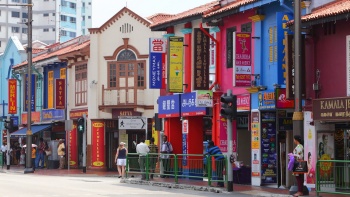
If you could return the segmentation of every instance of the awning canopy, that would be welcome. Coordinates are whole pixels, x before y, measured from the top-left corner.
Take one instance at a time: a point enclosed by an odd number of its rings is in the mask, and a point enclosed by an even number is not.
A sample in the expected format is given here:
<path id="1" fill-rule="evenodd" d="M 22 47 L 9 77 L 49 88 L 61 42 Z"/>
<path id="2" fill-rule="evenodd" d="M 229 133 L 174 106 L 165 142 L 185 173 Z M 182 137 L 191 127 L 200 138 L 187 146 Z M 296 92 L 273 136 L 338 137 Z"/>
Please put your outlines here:
<path id="1" fill-rule="evenodd" d="M 31 127 L 32 133 L 33 135 L 38 132 L 42 131 L 51 127 L 51 124 L 45 124 L 43 125 L 32 125 Z M 26 136 L 27 128 L 27 127 L 20 129 L 12 133 L 11 132 L 11 137 L 24 137 Z"/>

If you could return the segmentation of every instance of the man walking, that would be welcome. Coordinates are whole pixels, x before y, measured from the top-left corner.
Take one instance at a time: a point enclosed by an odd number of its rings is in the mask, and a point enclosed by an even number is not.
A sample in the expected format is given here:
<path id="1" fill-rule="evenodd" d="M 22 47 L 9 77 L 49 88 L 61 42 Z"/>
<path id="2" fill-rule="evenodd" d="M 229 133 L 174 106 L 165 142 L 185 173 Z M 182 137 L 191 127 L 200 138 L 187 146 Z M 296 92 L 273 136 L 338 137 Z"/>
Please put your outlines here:
<path id="1" fill-rule="evenodd" d="M 161 148 L 161 153 L 164 153 L 160 155 L 162 156 L 161 157 L 164 173 L 165 175 L 160 176 L 163 178 L 164 178 L 169 176 L 170 172 L 170 166 L 171 164 L 168 153 L 169 154 L 171 154 L 173 152 L 173 148 L 170 142 L 168 142 L 168 139 L 166 135 L 164 135 L 163 138 L 163 142 Z"/>
<path id="2" fill-rule="evenodd" d="M 150 163 L 149 164 L 150 168 L 150 172 L 152 173 L 150 176 L 151 179 L 153 179 L 153 174 L 154 176 L 156 166 L 158 159 L 158 147 L 155 143 L 155 139 L 153 138 L 151 138 L 150 141 L 149 149 L 151 154 L 150 154 L 149 158 Z"/>
<path id="3" fill-rule="evenodd" d="M 139 155 L 139 162 L 140 168 L 142 175 L 141 181 L 146 179 L 146 173 L 145 175 L 146 169 L 146 157 L 149 152 L 150 151 L 148 146 L 144 143 L 144 139 L 141 139 L 139 144 L 136 147 L 136 151 Z"/>
<path id="4" fill-rule="evenodd" d="M 223 176 L 223 170 L 225 163 L 225 159 L 219 147 L 214 145 L 214 143 L 213 141 L 209 141 L 208 144 L 208 150 L 206 154 L 204 155 L 214 156 L 215 160 L 216 172 L 218 178 L 217 179 L 218 181 L 217 186 L 220 187 L 224 187 Z"/>
<path id="5" fill-rule="evenodd" d="M 42 137 L 41 139 L 40 137 L 39 142 L 40 140 L 39 145 L 37 151 L 37 156 L 35 162 L 35 166 L 37 169 L 42 168 L 44 168 L 44 158 L 45 144 Z M 39 167 L 39 163 L 40 161 L 40 165 Z"/>
<path id="6" fill-rule="evenodd" d="M 60 139 L 59 142 L 57 150 L 58 155 L 59 159 L 59 169 L 64 169 L 65 163 L 65 146 L 63 142 L 63 139 Z"/>

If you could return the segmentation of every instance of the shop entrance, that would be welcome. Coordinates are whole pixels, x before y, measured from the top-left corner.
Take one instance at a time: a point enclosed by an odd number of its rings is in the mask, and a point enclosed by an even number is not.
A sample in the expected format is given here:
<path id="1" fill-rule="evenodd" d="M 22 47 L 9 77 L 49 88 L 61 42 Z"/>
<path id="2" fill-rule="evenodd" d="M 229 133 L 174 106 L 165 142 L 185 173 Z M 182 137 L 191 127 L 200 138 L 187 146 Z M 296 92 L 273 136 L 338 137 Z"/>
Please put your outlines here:
<path id="1" fill-rule="evenodd" d="M 114 171 L 118 170 L 117 169 L 117 167 L 115 163 L 115 154 L 116 154 L 119 143 L 118 132 L 106 132 L 106 164 L 107 170 Z"/>

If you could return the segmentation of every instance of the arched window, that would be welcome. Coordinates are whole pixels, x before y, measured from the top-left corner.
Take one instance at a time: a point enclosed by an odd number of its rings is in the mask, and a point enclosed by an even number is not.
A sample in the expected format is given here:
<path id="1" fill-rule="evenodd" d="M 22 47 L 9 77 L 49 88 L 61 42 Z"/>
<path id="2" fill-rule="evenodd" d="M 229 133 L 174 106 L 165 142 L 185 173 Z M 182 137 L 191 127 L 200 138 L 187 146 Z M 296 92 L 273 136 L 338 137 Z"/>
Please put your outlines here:
<path id="1" fill-rule="evenodd" d="M 117 61 L 125 61 L 132 60 L 136 60 L 136 56 L 135 53 L 130 50 L 128 50 L 126 49 L 119 53 L 118 58 L 117 56 Z"/>

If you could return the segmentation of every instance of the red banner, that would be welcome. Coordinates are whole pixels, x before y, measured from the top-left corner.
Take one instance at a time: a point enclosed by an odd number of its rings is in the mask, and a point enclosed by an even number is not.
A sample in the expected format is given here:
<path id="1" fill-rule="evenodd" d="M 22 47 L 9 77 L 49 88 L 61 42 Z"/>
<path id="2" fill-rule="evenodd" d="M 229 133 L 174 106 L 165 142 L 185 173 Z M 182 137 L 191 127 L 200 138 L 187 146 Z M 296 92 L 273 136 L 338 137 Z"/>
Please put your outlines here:
<path id="1" fill-rule="evenodd" d="M 40 122 L 40 112 L 32 112 L 31 115 L 31 119 L 32 123 Z M 27 113 L 23 114 L 22 115 L 22 124 L 27 124 Z"/>
<path id="2" fill-rule="evenodd" d="M 252 71 L 251 56 L 251 34 L 249 33 L 244 32 L 240 33 L 241 32 L 236 32 L 234 37 L 235 51 L 234 56 L 235 54 L 235 59 L 234 61 L 235 67 L 233 68 L 234 76 L 233 80 L 234 84 L 232 85 L 237 86 L 250 87 L 251 85 L 251 75 Z"/>
<path id="3" fill-rule="evenodd" d="M 8 82 L 8 114 L 16 114 L 17 112 L 17 80 L 15 79 L 9 79 Z"/>
<path id="4" fill-rule="evenodd" d="M 244 94 L 240 95 L 237 95 L 237 110 L 244 111 L 250 111 L 250 94 Z"/>
<path id="5" fill-rule="evenodd" d="M 65 94 L 65 79 L 56 79 L 55 84 L 56 89 L 55 90 L 55 103 L 56 109 L 65 109 L 65 99 L 66 101 Z"/>
<path id="6" fill-rule="evenodd" d="M 69 133 L 69 147 L 70 155 L 69 153 L 70 165 L 72 167 L 78 167 L 78 157 L 77 140 L 77 134 L 76 123 L 75 125 L 74 123 L 73 128 Z"/>
<path id="7" fill-rule="evenodd" d="M 104 122 L 100 121 L 92 121 L 92 166 L 96 167 L 100 167 L 104 166 L 105 159 L 104 140 Z"/>

